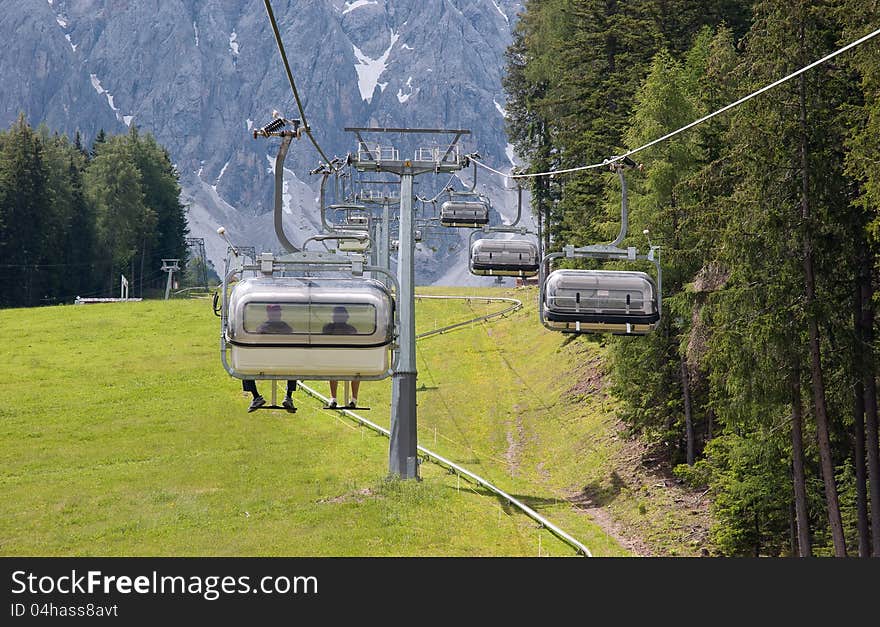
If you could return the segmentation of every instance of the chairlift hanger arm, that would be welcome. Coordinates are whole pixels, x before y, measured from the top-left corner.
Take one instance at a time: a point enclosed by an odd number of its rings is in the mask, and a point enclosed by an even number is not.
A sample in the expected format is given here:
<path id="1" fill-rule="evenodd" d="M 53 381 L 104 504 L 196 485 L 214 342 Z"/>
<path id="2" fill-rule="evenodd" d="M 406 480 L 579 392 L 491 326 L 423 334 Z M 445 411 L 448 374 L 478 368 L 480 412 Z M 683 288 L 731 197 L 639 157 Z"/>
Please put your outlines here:
<path id="1" fill-rule="evenodd" d="M 323 229 L 326 230 L 331 230 L 326 221 L 325 214 L 325 189 L 327 180 L 331 172 L 329 168 L 326 168 L 320 171 L 322 177 L 319 189 L 319 214 Z"/>
<path id="2" fill-rule="evenodd" d="M 282 217 L 283 213 L 283 184 L 284 168 L 283 166 L 293 135 L 287 135 L 282 137 L 275 163 L 274 217 L 274 224 L 276 235 L 284 248 L 289 252 L 296 252 L 300 250 L 291 243 L 284 232 Z"/>
<path id="3" fill-rule="evenodd" d="M 522 187 L 521 183 L 517 182 L 517 215 L 514 221 L 511 226 L 514 226 L 518 224 L 521 218 L 522 212 Z"/>
<path id="4" fill-rule="evenodd" d="M 272 111 L 274 119 L 253 133 L 255 139 L 259 136 L 266 137 L 275 136 L 280 137 L 281 141 L 275 161 L 274 217 L 274 226 L 276 235 L 283 247 L 289 252 L 295 252 L 300 250 L 291 243 L 284 232 L 282 216 L 283 212 L 283 183 L 284 169 L 283 165 L 287 155 L 291 141 L 295 138 L 301 138 L 303 127 L 301 121 L 297 119 L 291 120 L 286 119 L 277 111 Z M 289 124 L 293 126 L 293 131 L 281 130 Z"/>
<path id="5" fill-rule="evenodd" d="M 325 213 L 327 207 L 325 203 L 326 195 L 326 184 L 329 176 L 338 170 L 335 166 L 342 161 L 337 157 L 327 164 L 321 163 L 314 169 L 310 171 L 310 174 L 316 174 L 320 173 L 322 177 L 321 183 L 319 189 L 319 216 L 322 224 L 322 228 L 326 231 L 332 231 L 332 227 L 327 223 Z"/>
<path id="6" fill-rule="evenodd" d="M 475 192 L 477 183 L 477 166 L 475 162 L 471 165 L 473 166 L 473 181 L 471 186 L 468 192 Z M 465 155 L 465 166 L 469 163 L 471 159 L 471 155 Z M 477 153 L 472 153 L 474 158 L 478 159 L 482 157 Z"/>
<path id="7" fill-rule="evenodd" d="M 619 246 L 623 241 L 626 236 L 628 225 L 628 193 L 626 179 L 624 172 L 626 166 L 618 164 L 612 164 L 612 168 L 617 172 L 621 186 L 621 223 L 620 230 L 617 237 L 609 245 L 613 247 Z M 626 160 L 630 160 L 627 156 Z"/>

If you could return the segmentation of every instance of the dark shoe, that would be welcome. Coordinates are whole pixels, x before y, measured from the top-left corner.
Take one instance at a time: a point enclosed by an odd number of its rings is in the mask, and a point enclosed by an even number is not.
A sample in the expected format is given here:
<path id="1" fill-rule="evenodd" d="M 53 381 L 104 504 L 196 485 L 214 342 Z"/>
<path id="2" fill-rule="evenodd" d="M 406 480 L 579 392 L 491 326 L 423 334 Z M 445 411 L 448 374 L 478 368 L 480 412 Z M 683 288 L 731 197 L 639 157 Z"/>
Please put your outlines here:
<path id="1" fill-rule="evenodd" d="M 296 408 L 291 397 L 285 397 L 285 398 L 282 403 L 282 406 L 286 409 L 291 411 L 295 411 L 297 409 Z"/>
<path id="2" fill-rule="evenodd" d="M 253 398 L 253 399 L 248 409 L 248 412 L 252 412 L 255 411 L 261 407 L 266 403 L 265 399 L 261 396 L 257 396 Z"/>

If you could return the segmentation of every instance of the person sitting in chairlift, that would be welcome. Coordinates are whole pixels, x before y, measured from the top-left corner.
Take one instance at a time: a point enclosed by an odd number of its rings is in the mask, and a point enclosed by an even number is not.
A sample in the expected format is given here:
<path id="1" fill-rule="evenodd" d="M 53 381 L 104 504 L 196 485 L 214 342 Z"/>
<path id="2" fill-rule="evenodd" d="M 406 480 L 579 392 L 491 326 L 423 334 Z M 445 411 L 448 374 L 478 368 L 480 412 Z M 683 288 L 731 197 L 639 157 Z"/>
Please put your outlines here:
<path id="1" fill-rule="evenodd" d="M 342 305 L 334 307 L 332 315 L 332 322 L 325 324 L 322 330 L 322 334 L 357 334 L 357 329 L 348 322 L 349 314 L 346 308 Z M 360 381 L 354 379 L 351 383 L 351 389 L 352 397 L 346 407 L 353 408 L 357 407 L 357 398 Z M 337 400 L 338 380 L 329 380 L 331 398 L 328 406 L 332 408 L 337 407 Z"/>
<path id="2" fill-rule="evenodd" d="M 266 305 L 267 320 L 261 323 L 255 332 L 263 334 L 289 334 L 294 332 L 288 323 L 281 319 L 281 305 L 276 303 L 271 303 Z M 265 405 L 266 401 L 258 392 L 256 381 L 252 379 L 243 379 L 242 383 L 244 392 L 249 392 L 254 396 L 247 412 L 253 412 Z M 297 410 L 292 399 L 292 394 L 297 388 L 297 380 L 287 380 L 286 395 L 282 403 L 283 407 L 291 412 Z"/>

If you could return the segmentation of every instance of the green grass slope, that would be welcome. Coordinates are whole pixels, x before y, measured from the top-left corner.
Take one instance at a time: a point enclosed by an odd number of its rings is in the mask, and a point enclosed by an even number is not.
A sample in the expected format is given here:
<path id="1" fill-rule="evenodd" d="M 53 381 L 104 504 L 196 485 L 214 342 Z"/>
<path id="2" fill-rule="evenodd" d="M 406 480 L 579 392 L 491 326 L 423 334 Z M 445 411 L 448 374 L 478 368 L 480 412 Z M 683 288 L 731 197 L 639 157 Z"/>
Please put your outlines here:
<path id="1" fill-rule="evenodd" d="M 219 359 L 219 323 L 206 299 L 4 310 L 0 311 L 0 410 L 0 554 L 8 556 L 51 555 L 78 556 L 573 556 L 575 551 L 502 500 L 431 463 L 422 463 L 419 482 L 387 481 L 388 439 L 322 407 L 318 400 L 298 391 L 296 415 L 277 410 L 246 413 L 249 397 L 223 369 Z M 464 293 L 519 297 L 527 306 L 508 316 L 424 338 L 417 343 L 419 444 L 486 478 L 585 544 L 595 556 L 630 555 L 600 524 L 599 512 L 646 521 L 645 494 L 628 489 L 605 490 L 621 441 L 610 435 L 614 407 L 603 393 L 583 393 L 570 374 L 599 357 L 602 348 L 592 342 L 573 342 L 540 326 L 534 308 L 535 290 L 419 289 L 420 294 Z M 417 333 L 502 309 L 502 303 L 426 299 L 417 301 Z M 390 380 L 363 383 L 359 399 L 373 408 L 363 415 L 386 428 L 389 421 Z M 601 509 L 582 510 L 584 488 L 607 496 Z M 642 530 L 667 539 L 679 522 L 666 516 L 666 522 Z M 326 395 L 326 382 L 306 382 Z M 271 383 L 260 382 L 261 391 L 268 397 Z M 669 553 L 687 553 L 675 542 Z"/>

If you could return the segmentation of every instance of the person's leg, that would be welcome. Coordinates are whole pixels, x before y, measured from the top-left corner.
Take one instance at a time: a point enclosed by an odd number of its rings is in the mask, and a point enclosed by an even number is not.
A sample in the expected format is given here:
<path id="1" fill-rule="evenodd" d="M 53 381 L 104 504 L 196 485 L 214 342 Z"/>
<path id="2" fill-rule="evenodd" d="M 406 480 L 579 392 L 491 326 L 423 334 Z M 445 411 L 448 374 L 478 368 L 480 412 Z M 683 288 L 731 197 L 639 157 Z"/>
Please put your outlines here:
<path id="1" fill-rule="evenodd" d="M 332 407 L 335 407 L 337 403 L 337 399 L 338 381 L 334 380 L 329 381 L 330 392 L 330 396 L 331 396 L 329 405 Z"/>
<path id="2" fill-rule="evenodd" d="M 242 383 L 244 391 L 249 392 L 254 396 L 247 412 L 252 412 L 256 410 L 260 407 L 265 404 L 265 400 L 258 392 L 256 382 L 255 380 L 242 379 Z"/>
<path id="3" fill-rule="evenodd" d="M 297 380 L 287 380 L 287 386 L 286 395 L 282 403 L 283 407 L 291 411 L 295 411 L 295 407 L 292 398 L 292 393 L 296 390 L 297 384 Z"/>
<path id="4" fill-rule="evenodd" d="M 256 381 L 251 379 L 242 379 L 242 385 L 244 392 L 250 392 L 255 398 L 259 396 L 257 388 Z"/>
<path id="5" fill-rule="evenodd" d="M 359 380 L 353 380 L 351 383 L 351 394 L 352 394 L 349 405 L 355 408 L 357 405 L 358 394 L 360 382 Z"/>

